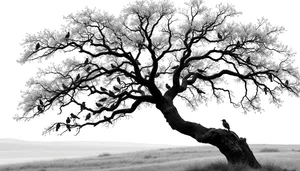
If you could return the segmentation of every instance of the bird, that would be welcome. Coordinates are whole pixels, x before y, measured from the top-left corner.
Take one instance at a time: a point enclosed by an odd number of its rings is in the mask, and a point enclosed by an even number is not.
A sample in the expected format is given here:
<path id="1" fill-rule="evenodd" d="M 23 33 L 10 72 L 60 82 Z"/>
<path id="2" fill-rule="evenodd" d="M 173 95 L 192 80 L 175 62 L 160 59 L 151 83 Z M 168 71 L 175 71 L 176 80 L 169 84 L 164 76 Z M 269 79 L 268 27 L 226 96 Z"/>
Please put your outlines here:
<path id="1" fill-rule="evenodd" d="M 112 123 L 105 115 L 104 117 L 105 121 L 106 119 L 111 125 Z"/>
<path id="2" fill-rule="evenodd" d="M 40 98 L 39 101 L 39 102 L 41 106 L 44 106 L 43 102 Z"/>
<path id="3" fill-rule="evenodd" d="M 137 65 L 141 65 L 142 64 L 138 61 L 140 60 L 135 60 L 137 64 Z"/>
<path id="4" fill-rule="evenodd" d="M 67 89 L 68 88 L 63 82 L 62 85 L 63 89 Z"/>
<path id="5" fill-rule="evenodd" d="M 112 95 L 114 95 L 114 93 L 110 90 L 109 89 L 109 94 Z"/>
<path id="6" fill-rule="evenodd" d="M 268 74 L 268 77 L 271 82 L 273 82 L 272 75 L 273 74 Z"/>
<path id="7" fill-rule="evenodd" d="M 165 84 L 166 88 L 168 89 L 172 88 L 167 84 Z"/>
<path id="8" fill-rule="evenodd" d="M 117 67 L 113 64 L 111 64 L 111 68 L 115 68 Z"/>
<path id="9" fill-rule="evenodd" d="M 91 113 L 88 113 L 86 116 L 85 121 L 89 120 L 91 117 Z"/>
<path id="10" fill-rule="evenodd" d="M 227 131 L 230 131 L 230 127 L 228 123 L 227 123 L 225 119 L 220 120 L 222 121 L 223 126 L 227 129 L 229 130 Z"/>
<path id="11" fill-rule="evenodd" d="M 161 74 L 157 73 L 155 74 L 155 78 L 159 77 L 160 75 Z"/>
<path id="12" fill-rule="evenodd" d="M 89 72 L 91 70 L 91 66 L 89 66 L 86 68 L 86 72 Z"/>
<path id="13" fill-rule="evenodd" d="M 171 69 L 176 69 L 180 66 L 178 65 L 171 67 Z"/>
<path id="14" fill-rule="evenodd" d="M 66 126 L 69 132 L 71 131 L 70 125 L 68 123 Z"/>
<path id="15" fill-rule="evenodd" d="M 289 81 L 287 79 L 285 82 L 286 87 L 287 86 L 289 85 Z"/>
<path id="16" fill-rule="evenodd" d="M 67 32 L 66 36 L 65 34 L 65 39 L 68 39 L 70 36 L 70 32 Z"/>
<path id="17" fill-rule="evenodd" d="M 205 94 L 205 92 L 199 89 L 196 89 L 198 94 L 203 94 L 201 93 Z"/>
<path id="18" fill-rule="evenodd" d="M 40 48 L 40 44 L 38 42 L 35 47 L 35 50 L 38 50 Z"/>
<path id="19" fill-rule="evenodd" d="M 119 77 L 117 77 L 117 81 L 120 85 L 121 83 L 121 81 Z"/>
<path id="20" fill-rule="evenodd" d="M 266 95 L 267 95 L 268 90 L 267 87 L 264 87 L 265 96 Z"/>
<path id="21" fill-rule="evenodd" d="M 98 108 L 99 106 L 99 108 L 103 106 L 101 103 L 95 102 L 97 103 L 95 103 Z"/>
<path id="22" fill-rule="evenodd" d="M 41 105 L 38 105 L 37 108 L 40 113 L 42 113 L 44 111 Z"/>
<path id="23" fill-rule="evenodd" d="M 103 102 L 107 100 L 107 98 L 103 98 L 97 101 L 102 102 Z"/>
<path id="24" fill-rule="evenodd" d="M 101 91 L 107 91 L 107 89 L 103 87 L 100 87 Z"/>
<path id="25" fill-rule="evenodd" d="M 76 119 L 81 119 L 79 117 L 72 113 L 70 114 L 71 118 Z"/>
<path id="26" fill-rule="evenodd" d="M 68 118 L 67 116 L 66 122 L 68 125 L 71 121 L 69 117 Z"/>
<path id="27" fill-rule="evenodd" d="M 246 61 L 249 65 L 251 63 L 250 56 L 248 56 L 246 60 Z"/>
<path id="28" fill-rule="evenodd" d="M 222 36 L 218 31 L 217 35 L 219 39 L 220 39 L 224 38 Z"/>
<path id="29" fill-rule="evenodd" d="M 80 78 L 80 74 L 78 73 L 75 79 L 75 82 L 79 80 Z"/>
<path id="30" fill-rule="evenodd" d="M 117 86 L 113 86 L 113 89 L 116 91 L 120 91 L 120 88 L 116 87 Z"/>
<path id="31" fill-rule="evenodd" d="M 85 102 L 82 102 L 81 107 L 80 105 L 81 111 L 83 111 L 86 105 Z"/>
<path id="32" fill-rule="evenodd" d="M 197 70 L 199 73 L 203 73 L 207 71 L 201 69 L 197 69 Z"/>
<path id="33" fill-rule="evenodd" d="M 237 47 L 240 47 L 241 43 L 240 45 L 240 41 L 237 41 Z"/>
<path id="34" fill-rule="evenodd" d="M 58 131 L 60 127 L 60 123 L 57 123 L 56 126 L 56 131 Z"/>
<path id="35" fill-rule="evenodd" d="M 84 62 L 85 65 L 87 65 L 89 61 L 87 57 Z"/>

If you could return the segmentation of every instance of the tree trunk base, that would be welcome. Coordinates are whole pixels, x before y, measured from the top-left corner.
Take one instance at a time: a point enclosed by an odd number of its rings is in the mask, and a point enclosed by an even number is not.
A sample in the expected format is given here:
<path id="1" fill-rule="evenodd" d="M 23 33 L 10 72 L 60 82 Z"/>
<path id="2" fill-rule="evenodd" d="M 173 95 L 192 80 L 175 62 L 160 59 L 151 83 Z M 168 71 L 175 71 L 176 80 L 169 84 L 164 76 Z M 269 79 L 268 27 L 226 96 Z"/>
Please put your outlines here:
<path id="1" fill-rule="evenodd" d="M 207 133 L 200 135 L 201 134 L 197 135 L 196 136 L 197 141 L 203 143 L 207 143 L 217 147 L 220 151 L 223 155 L 224 154 L 227 160 L 230 164 L 235 164 L 242 163 L 248 165 L 253 168 L 260 168 L 261 166 L 257 160 L 256 159 L 248 145 L 245 138 L 239 138 L 235 132 L 231 131 L 226 131 L 228 130 L 210 128 Z"/>

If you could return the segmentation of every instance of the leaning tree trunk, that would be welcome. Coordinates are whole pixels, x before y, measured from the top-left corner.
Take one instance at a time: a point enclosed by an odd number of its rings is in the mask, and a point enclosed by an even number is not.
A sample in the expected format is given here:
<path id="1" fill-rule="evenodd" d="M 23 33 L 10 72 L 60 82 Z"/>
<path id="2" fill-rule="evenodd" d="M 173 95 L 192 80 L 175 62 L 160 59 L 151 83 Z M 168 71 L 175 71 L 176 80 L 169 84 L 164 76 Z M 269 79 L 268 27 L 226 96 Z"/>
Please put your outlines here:
<path id="1" fill-rule="evenodd" d="M 163 114 L 172 129 L 176 130 L 183 134 L 187 135 L 199 141 L 197 142 L 210 144 L 218 148 L 222 154 L 224 154 L 229 164 L 234 164 L 241 163 L 246 164 L 253 168 L 260 168 L 261 166 L 256 159 L 248 145 L 245 138 L 239 138 L 233 131 L 229 131 L 221 129 L 207 128 L 199 124 L 183 120 L 179 114 L 176 108 L 171 101 L 163 100 L 164 101 L 156 105 L 156 106 Z"/>

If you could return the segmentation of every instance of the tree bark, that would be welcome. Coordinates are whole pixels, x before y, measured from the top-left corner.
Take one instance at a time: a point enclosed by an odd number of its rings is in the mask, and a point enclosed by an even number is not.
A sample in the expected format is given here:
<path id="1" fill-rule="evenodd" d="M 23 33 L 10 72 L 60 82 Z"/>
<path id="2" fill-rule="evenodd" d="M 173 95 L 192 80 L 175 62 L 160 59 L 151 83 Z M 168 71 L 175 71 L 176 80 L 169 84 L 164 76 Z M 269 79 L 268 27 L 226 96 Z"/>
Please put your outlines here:
<path id="1" fill-rule="evenodd" d="M 205 143 L 210 144 L 218 148 L 222 154 L 227 158 L 228 163 L 233 164 L 241 163 L 246 164 L 253 168 L 260 168 L 261 166 L 253 154 L 247 143 L 245 138 L 239 138 L 236 133 L 232 131 L 228 131 L 223 129 L 207 128 L 199 124 L 183 120 L 179 114 L 176 108 L 170 100 L 165 99 L 159 102 L 156 106 L 163 114 L 167 122 L 168 122 L 172 129 L 189 136 L 201 143 Z"/>

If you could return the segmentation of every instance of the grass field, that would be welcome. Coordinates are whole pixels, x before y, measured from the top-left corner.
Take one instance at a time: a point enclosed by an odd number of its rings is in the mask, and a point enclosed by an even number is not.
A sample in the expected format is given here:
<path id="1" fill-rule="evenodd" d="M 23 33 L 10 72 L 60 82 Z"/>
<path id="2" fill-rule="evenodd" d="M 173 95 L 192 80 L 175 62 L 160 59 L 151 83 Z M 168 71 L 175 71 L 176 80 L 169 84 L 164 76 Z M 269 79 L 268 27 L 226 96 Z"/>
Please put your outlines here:
<path id="1" fill-rule="evenodd" d="M 101 154 L 95 157 L 71 159 L 66 159 L 18 164 L 6 165 L 0 166 L 0 171 L 63 171 L 96 171 L 100 170 L 111 171 L 183 171 L 197 171 L 192 168 L 199 167 L 203 167 L 212 163 L 226 162 L 225 158 L 220 153 L 217 149 L 211 146 L 200 146 L 198 147 L 172 148 L 135 152 L 116 154 L 111 154 L 107 153 Z M 300 170 L 300 145 L 252 145 L 251 148 L 255 154 L 255 155 L 261 164 L 274 165 L 291 170 Z"/>

